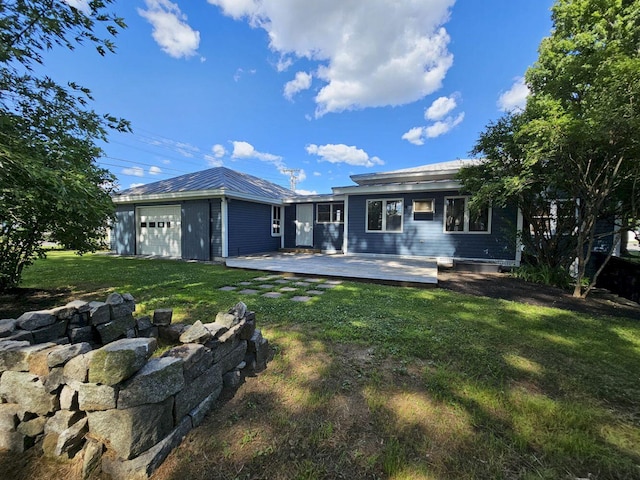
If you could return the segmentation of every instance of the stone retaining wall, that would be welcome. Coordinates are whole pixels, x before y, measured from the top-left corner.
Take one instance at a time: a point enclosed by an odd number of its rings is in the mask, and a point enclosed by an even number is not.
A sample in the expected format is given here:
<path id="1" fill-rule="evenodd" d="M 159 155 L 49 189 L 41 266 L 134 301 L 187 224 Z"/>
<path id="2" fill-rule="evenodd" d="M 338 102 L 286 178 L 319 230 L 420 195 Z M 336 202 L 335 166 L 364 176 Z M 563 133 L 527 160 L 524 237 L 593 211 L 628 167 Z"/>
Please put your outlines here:
<path id="1" fill-rule="evenodd" d="M 52 310 L 25 313 L 17 319 L 0 320 L 0 448 L 22 453 L 26 449 L 38 444 L 46 456 L 68 458 L 83 454 L 83 478 L 87 478 L 97 467 L 117 479 L 147 478 L 191 429 L 199 425 L 210 410 L 224 387 L 238 387 L 244 370 L 258 371 L 265 368 L 269 350 L 267 341 L 256 328 L 255 315 L 241 302 L 227 312 L 218 314 L 214 322 L 204 324 L 199 321 L 192 325 L 173 323 L 171 309 L 154 310 L 153 317 L 134 318 L 135 302 L 131 295 L 111 294 L 105 302 L 76 301 Z M 154 355 L 159 339 L 174 346 L 159 356 Z"/>

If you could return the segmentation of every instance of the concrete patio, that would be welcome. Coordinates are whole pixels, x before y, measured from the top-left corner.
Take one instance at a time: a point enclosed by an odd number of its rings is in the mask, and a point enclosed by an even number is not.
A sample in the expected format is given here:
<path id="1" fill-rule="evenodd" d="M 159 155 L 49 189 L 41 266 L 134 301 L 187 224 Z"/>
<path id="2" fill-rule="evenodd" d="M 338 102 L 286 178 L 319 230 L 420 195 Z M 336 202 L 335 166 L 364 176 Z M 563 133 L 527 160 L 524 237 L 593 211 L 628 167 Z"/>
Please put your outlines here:
<path id="1" fill-rule="evenodd" d="M 391 258 L 333 254 L 305 253 L 285 253 L 275 252 L 266 254 L 229 258 L 225 261 L 227 267 L 273 272 L 330 277 L 370 281 L 378 283 L 418 286 L 437 286 L 437 262 L 415 258 L 407 258 L 395 257 Z"/>

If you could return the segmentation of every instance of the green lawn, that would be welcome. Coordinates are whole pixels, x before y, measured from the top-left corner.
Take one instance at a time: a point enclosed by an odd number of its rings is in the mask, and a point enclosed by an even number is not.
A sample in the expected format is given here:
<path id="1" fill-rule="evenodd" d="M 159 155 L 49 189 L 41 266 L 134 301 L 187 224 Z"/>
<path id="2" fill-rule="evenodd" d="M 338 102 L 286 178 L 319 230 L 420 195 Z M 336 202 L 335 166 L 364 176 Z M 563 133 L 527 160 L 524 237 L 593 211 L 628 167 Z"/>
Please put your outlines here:
<path id="1" fill-rule="evenodd" d="M 291 293 L 277 300 L 222 291 L 218 288 L 253 279 L 264 274 L 195 263 L 89 255 L 78 257 L 66 252 L 55 252 L 27 269 L 22 287 L 45 289 L 67 289 L 80 298 L 103 299 L 109 291 L 130 292 L 137 299 L 140 315 L 161 307 L 173 307 L 175 322 L 213 321 L 214 315 L 241 300 L 256 312 L 259 326 L 274 348 L 275 355 L 267 370 L 248 380 L 222 407 L 224 415 L 212 415 L 175 450 L 157 473 L 157 478 L 373 478 L 418 479 L 472 478 L 537 479 L 640 479 L 640 323 L 628 320 L 589 317 L 572 312 L 462 295 L 439 289 L 419 289 L 346 282 L 305 304 L 290 301 Z"/>

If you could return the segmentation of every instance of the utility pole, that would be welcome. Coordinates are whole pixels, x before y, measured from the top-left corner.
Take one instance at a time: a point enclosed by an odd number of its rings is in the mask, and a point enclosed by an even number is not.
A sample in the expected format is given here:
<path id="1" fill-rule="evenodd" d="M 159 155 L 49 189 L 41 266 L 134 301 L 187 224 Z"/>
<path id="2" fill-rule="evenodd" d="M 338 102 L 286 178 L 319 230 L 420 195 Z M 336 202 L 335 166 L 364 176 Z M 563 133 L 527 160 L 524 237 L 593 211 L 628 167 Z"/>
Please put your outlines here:
<path id="1" fill-rule="evenodd" d="M 295 192 L 296 183 L 298 179 L 298 173 L 302 170 L 298 169 L 292 169 L 284 168 L 280 171 L 285 174 L 289 174 L 290 178 L 290 187 L 291 191 Z"/>

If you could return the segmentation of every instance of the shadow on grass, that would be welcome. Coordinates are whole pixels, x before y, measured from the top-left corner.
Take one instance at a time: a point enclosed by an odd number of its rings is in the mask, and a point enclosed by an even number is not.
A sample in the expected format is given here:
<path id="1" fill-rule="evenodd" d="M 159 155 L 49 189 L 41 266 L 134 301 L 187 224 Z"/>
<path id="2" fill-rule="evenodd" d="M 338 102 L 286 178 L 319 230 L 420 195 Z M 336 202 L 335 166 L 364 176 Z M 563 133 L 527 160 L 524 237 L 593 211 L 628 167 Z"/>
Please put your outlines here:
<path id="1" fill-rule="evenodd" d="M 275 349 L 275 356 L 266 371 L 248 380 L 175 450 L 155 475 L 155 479 L 214 478 L 224 479 L 261 478 L 277 479 L 352 478 L 434 479 L 439 478 L 588 478 L 611 479 L 640 478 L 640 431 L 637 413 L 640 409 L 640 328 L 637 322 L 603 318 L 435 290 L 389 287 L 348 282 L 303 305 L 284 299 L 245 298 Z M 216 266 L 169 262 L 95 257 L 78 259 L 59 258 L 66 274 L 75 272 L 69 288 L 85 295 L 108 284 L 119 291 L 129 291 L 138 299 L 142 311 L 164 306 L 176 308 L 183 319 L 196 320 L 234 304 L 239 294 L 217 289 L 257 276 L 256 272 L 232 271 Z M 59 289 L 66 284 L 60 268 L 36 264 L 28 281 L 31 288 L 45 283 Z M 100 280 L 92 285 L 90 273 L 97 271 Z"/>

